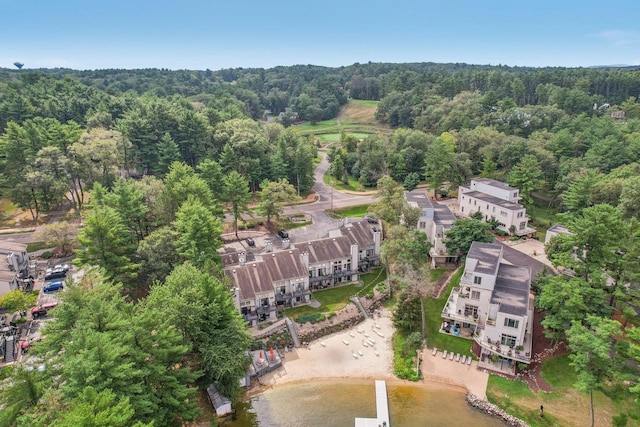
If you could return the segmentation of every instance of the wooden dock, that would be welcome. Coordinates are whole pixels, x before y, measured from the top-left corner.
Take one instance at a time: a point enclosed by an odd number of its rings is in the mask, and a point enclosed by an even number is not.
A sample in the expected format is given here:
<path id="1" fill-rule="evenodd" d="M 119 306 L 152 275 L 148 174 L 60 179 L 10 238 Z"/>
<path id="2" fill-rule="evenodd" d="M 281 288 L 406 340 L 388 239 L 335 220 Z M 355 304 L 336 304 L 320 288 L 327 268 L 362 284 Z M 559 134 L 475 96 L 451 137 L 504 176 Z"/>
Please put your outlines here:
<path id="1" fill-rule="evenodd" d="M 389 411 L 388 406 L 388 400 L 386 388 L 386 382 L 383 380 L 375 380 L 376 402 L 376 406 L 377 414 L 376 418 L 355 418 L 355 427 L 390 427 Z"/>

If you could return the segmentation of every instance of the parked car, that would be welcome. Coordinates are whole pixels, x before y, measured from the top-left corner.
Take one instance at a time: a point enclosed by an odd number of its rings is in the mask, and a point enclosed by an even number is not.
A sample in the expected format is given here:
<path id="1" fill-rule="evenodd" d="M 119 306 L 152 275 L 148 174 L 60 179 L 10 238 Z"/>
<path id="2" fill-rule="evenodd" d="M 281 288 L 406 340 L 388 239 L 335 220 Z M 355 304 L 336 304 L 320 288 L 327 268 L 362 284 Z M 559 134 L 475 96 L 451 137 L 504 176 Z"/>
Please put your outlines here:
<path id="1" fill-rule="evenodd" d="M 279 230 L 277 234 L 278 234 L 278 236 L 284 239 L 289 238 L 289 235 L 287 231 L 285 230 Z"/>
<path id="2" fill-rule="evenodd" d="M 46 271 L 45 274 L 44 279 L 47 280 L 57 279 L 61 278 L 66 277 L 67 271 L 66 271 L 62 268 L 53 268 L 53 269 Z"/>
<path id="3" fill-rule="evenodd" d="M 54 281 L 46 283 L 43 288 L 43 292 L 51 292 L 59 290 L 61 290 L 64 288 L 63 281 L 59 280 L 55 281 Z"/>
<path id="4" fill-rule="evenodd" d="M 255 240 L 249 237 L 247 239 L 246 237 L 246 242 L 248 246 L 253 247 L 255 246 Z"/>
<path id="5" fill-rule="evenodd" d="M 371 224 L 378 224 L 378 219 L 370 215 L 365 215 L 365 219 Z"/>
<path id="6" fill-rule="evenodd" d="M 51 310 L 59 304 L 56 302 L 48 302 L 50 303 L 45 303 L 39 306 L 31 308 L 31 314 L 33 318 L 35 318 L 46 315 L 50 309 Z"/>
<path id="7" fill-rule="evenodd" d="M 70 268 L 69 264 L 58 264 L 53 267 L 54 270 L 64 270 L 67 274 L 70 269 Z"/>

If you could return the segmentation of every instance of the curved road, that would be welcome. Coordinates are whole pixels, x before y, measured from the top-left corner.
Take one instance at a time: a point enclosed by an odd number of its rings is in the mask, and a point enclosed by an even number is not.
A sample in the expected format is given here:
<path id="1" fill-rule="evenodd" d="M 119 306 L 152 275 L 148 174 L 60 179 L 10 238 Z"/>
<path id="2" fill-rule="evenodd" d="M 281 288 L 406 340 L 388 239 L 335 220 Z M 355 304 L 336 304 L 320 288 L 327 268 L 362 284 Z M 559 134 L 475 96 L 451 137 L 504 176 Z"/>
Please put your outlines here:
<path id="1" fill-rule="evenodd" d="M 337 221 L 329 217 L 325 212 L 332 209 L 338 209 L 353 206 L 372 203 L 376 201 L 376 196 L 366 195 L 356 195 L 350 194 L 336 190 L 332 187 L 324 184 L 323 177 L 329 168 L 329 163 L 327 159 L 327 153 L 320 152 L 322 159 L 314 171 L 314 178 L 315 182 L 313 189 L 319 196 L 317 201 L 310 204 L 292 206 L 285 208 L 283 215 L 286 216 L 298 213 L 305 213 L 310 215 L 312 219 L 312 225 L 292 230 L 290 233 L 295 241 L 314 240 L 323 237 L 331 229 L 336 227 Z"/>

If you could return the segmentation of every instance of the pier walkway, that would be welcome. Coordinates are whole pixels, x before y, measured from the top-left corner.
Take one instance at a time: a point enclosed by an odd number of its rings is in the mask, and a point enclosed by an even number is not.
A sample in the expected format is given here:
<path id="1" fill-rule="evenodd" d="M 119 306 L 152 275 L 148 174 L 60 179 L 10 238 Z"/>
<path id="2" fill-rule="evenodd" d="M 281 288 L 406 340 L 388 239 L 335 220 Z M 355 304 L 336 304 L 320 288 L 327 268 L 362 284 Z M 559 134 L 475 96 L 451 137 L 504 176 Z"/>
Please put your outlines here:
<path id="1" fill-rule="evenodd" d="M 388 401 L 386 387 L 386 382 L 383 380 L 375 380 L 377 418 L 355 418 L 355 427 L 390 427 Z"/>

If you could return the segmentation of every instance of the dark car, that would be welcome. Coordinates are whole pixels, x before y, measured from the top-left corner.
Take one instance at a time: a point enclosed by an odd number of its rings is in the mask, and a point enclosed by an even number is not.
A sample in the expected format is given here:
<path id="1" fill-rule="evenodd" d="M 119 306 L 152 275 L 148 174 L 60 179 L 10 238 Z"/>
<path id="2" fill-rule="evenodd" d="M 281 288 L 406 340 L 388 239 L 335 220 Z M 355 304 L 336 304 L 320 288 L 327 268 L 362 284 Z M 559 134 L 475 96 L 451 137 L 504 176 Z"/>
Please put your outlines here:
<path id="1" fill-rule="evenodd" d="M 53 281 L 45 284 L 43 288 L 43 292 L 51 292 L 64 289 L 63 281 L 59 280 L 55 281 Z"/>
<path id="2" fill-rule="evenodd" d="M 250 238 L 246 238 L 246 242 L 248 246 L 253 247 L 255 246 L 255 242 L 254 239 L 253 239 L 249 237 Z"/>
<path id="3" fill-rule="evenodd" d="M 378 224 L 378 219 L 370 215 L 365 215 L 365 219 L 371 224 Z"/>
<path id="4" fill-rule="evenodd" d="M 44 280 L 49 280 L 56 279 L 66 277 L 67 271 L 63 268 L 55 268 L 45 272 Z"/>
<path id="5" fill-rule="evenodd" d="M 278 236 L 284 239 L 290 238 L 289 237 L 289 235 L 287 231 L 283 230 L 279 230 L 277 234 L 278 234 Z"/>

